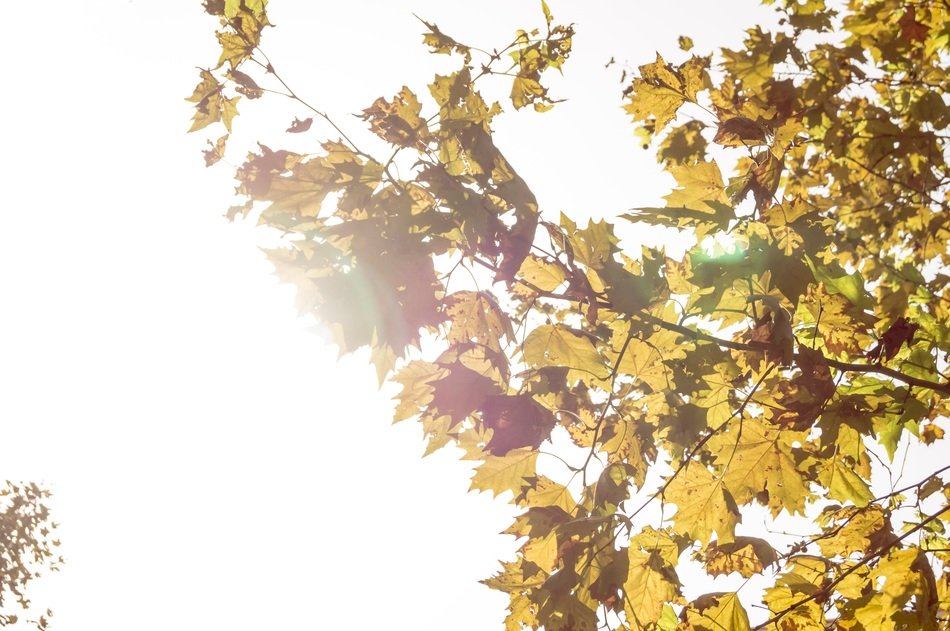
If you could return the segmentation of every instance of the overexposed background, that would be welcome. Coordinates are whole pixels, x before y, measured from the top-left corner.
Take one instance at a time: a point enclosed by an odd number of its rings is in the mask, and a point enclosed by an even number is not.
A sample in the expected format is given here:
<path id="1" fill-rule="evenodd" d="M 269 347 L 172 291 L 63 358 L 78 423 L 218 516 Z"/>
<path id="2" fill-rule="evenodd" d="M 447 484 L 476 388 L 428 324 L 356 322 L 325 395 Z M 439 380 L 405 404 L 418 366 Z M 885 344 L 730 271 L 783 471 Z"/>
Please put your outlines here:
<path id="1" fill-rule="evenodd" d="M 187 136 L 197 69 L 217 61 L 216 24 L 195 1 L 16 2 L 5 8 L 3 138 L 0 222 L 0 411 L 3 478 L 44 480 L 53 488 L 66 566 L 35 589 L 37 613 L 50 605 L 56 629 L 314 629 L 374 626 L 398 629 L 500 630 L 507 598 L 477 583 L 515 550 L 512 538 L 496 534 L 509 525 L 513 509 L 487 495 L 466 494 L 470 466 L 446 451 L 423 460 L 420 430 L 411 423 L 390 426 L 392 387 L 379 390 L 363 356 L 338 359 L 294 314 L 292 290 L 273 280 L 251 225 L 229 224 L 222 218 L 233 186 L 227 164 L 206 170 L 199 152 L 220 127 Z M 649 152 L 640 149 L 621 105 L 618 66 L 603 68 L 610 58 L 634 66 L 652 61 L 656 50 L 677 58 L 676 35 L 693 36 L 698 50 L 739 41 L 742 31 L 766 14 L 754 0 L 584 3 L 550 0 L 556 20 L 578 22 L 574 53 L 552 95 L 570 99 L 542 117 L 527 111 L 505 115 L 496 125 L 498 144 L 537 193 L 545 212 L 610 218 L 634 206 L 656 204 L 669 185 Z M 450 61 L 427 54 L 414 12 L 460 40 L 487 48 L 506 45 L 516 27 L 543 24 L 538 2 L 362 0 L 340 3 L 273 0 L 263 48 L 296 92 L 354 130 L 362 124 L 350 115 L 407 84 L 418 94 Z M 275 149 L 292 117 L 307 113 L 273 97 L 255 102 L 241 101 L 231 145 L 245 148 L 258 138 Z M 336 136 L 316 119 L 308 139 Z"/>

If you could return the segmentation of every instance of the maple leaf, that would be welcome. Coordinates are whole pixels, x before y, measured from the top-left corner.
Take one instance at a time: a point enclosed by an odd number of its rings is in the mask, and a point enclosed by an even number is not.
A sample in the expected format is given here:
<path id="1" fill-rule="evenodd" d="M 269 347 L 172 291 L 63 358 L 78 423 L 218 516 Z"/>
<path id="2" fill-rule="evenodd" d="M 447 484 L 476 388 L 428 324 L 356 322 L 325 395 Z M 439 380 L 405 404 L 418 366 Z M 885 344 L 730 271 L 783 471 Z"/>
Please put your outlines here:
<path id="1" fill-rule="evenodd" d="M 894 541 L 894 536 L 888 516 L 882 507 L 870 504 L 862 508 L 833 506 L 826 508 L 824 514 L 829 523 L 825 535 L 817 542 L 823 555 L 830 557 L 837 555 L 845 557 L 855 553 L 867 554 L 880 549 Z"/>
<path id="2" fill-rule="evenodd" d="M 767 541 L 759 538 L 743 536 L 736 536 L 732 542 L 721 544 L 715 541 L 710 542 L 705 551 L 703 558 L 706 570 L 710 575 L 715 576 L 738 572 L 743 578 L 748 578 L 758 573 L 762 573 L 764 568 L 778 561 L 778 554 Z"/>
<path id="3" fill-rule="evenodd" d="M 474 342 L 488 346 L 496 351 L 501 352 L 500 341 L 504 338 L 512 339 L 513 335 L 510 321 L 493 296 L 485 292 L 461 291 L 452 294 L 445 299 L 445 313 L 451 327 L 445 338 L 453 343 Z"/>
<path id="4" fill-rule="evenodd" d="M 724 482 L 737 503 L 745 504 L 755 499 L 763 500 L 774 516 L 784 509 L 791 513 L 803 513 L 810 495 L 807 478 L 799 466 L 793 442 L 800 439 L 801 434 L 776 429 L 757 419 L 745 419 L 742 423 L 742 434 L 738 437 L 733 436 L 733 430 L 738 430 L 738 421 L 731 424 L 727 431 L 716 436 L 709 443 L 719 465 L 725 467 Z"/>
<path id="5" fill-rule="evenodd" d="M 430 382 L 433 393 L 428 413 L 434 416 L 448 416 L 453 426 L 463 421 L 469 415 L 483 406 L 487 398 L 496 395 L 499 389 L 497 384 L 492 380 L 460 364 L 442 365 L 448 369 L 448 374 L 443 378 Z"/>
<path id="6" fill-rule="evenodd" d="M 758 300 L 768 306 L 768 310 L 757 320 L 746 338 L 753 343 L 765 348 L 765 355 L 766 359 L 783 366 L 791 365 L 794 355 L 794 335 L 792 331 L 790 317 L 787 311 L 774 296 L 754 294 L 747 299 L 751 302 Z"/>
<path id="7" fill-rule="evenodd" d="M 246 161 L 239 170 L 237 179 L 242 182 L 241 191 L 255 198 L 265 199 L 270 190 L 273 179 L 278 175 L 293 167 L 300 159 L 300 155 L 284 150 L 274 151 L 264 145 L 259 145 L 260 154 L 249 153 Z"/>
<path id="8" fill-rule="evenodd" d="M 679 581 L 672 566 L 666 563 L 656 554 L 644 552 L 632 546 L 628 549 L 628 568 L 627 577 L 623 584 L 625 609 L 630 620 L 643 627 L 658 620 L 666 603 L 676 602 L 680 594 Z"/>
<path id="9" fill-rule="evenodd" d="M 668 501 L 677 505 L 678 509 L 673 518 L 674 528 L 677 532 L 699 541 L 704 545 L 708 543 L 713 531 L 718 534 L 720 542 L 728 543 L 734 540 L 734 531 L 741 518 L 735 500 L 725 485 L 722 477 L 717 477 L 704 467 L 697 464 L 690 467 L 688 476 L 676 475 L 666 489 L 665 496 Z"/>
<path id="10" fill-rule="evenodd" d="M 666 196 L 667 207 L 678 208 L 685 208 L 711 214 L 717 210 L 715 204 L 726 204 L 728 200 L 725 195 L 725 188 L 718 164 L 714 161 L 698 163 L 694 165 L 685 165 L 675 166 L 670 170 L 677 182 L 678 188 Z"/>
<path id="11" fill-rule="evenodd" d="M 490 490 L 495 495 L 508 491 L 518 492 L 521 488 L 527 484 L 526 479 L 534 475 L 537 457 L 537 451 L 529 448 L 522 448 L 508 453 L 504 456 L 486 456 L 484 462 L 477 467 L 471 481 L 471 488 L 479 490 Z"/>
<path id="12" fill-rule="evenodd" d="M 701 121 L 690 121 L 673 129 L 666 136 L 660 146 L 658 155 L 663 160 L 675 164 L 686 164 L 705 161 L 707 142 L 701 133 L 705 126 Z"/>
<path id="13" fill-rule="evenodd" d="M 562 484 L 558 483 L 543 475 L 537 475 L 526 478 L 527 485 L 522 487 L 521 493 L 515 497 L 515 501 L 520 505 L 553 509 L 557 509 L 567 514 L 573 512 L 577 507 L 577 502 L 568 488 Z"/>
<path id="14" fill-rule="evenodd" d="M 795 358 L 796 365 L 800 368 L 800 373 L 790 380 L 781 382 L 778 386 L 774 399 L 776 407 L 772 408 L 768 416 L 770 422 L 783 427 L 798 430 L 807 430 L 814 422 L 825 408 L 827 401 L 833 396 L 837 389 L 827 364 L 821 354 L 806 348 L 800 348 Z"/>
<path id="15" fill-rule="evenodd" d="M 703 595 L 688 604 L 683 610 L 680 617 L 692 629 L 696 631 L 721 631 L 725 629 L 732 631 L 751 631 L 748 616 L 736 593 L 732 592 L 726 593 L 720 592 Z"/>
<path id="16" fill-rule="evenodd" d="M 500 395 L 488 397 L 481 405 L 482 422 L 493 431 L 491 438 L 485 448 L 490 453 L 501 456 L 516 448 L 525 447 L 537 448 L 549 435 L 554 425 L 554 419 L 550 412 L 537 403 L 531 395 Z"/>
<path id="17" fill-rule="evenodd" d="M 380 137 L 395 145 L 424 149 L 429 135 L 427 124 L 420 116 L 421 106 L 415 94 L 404 86 L 399 94 L 390 102 L 382 98 L 378 98 L 371 107 L 364 110 L 362 118 L 370 123 L 372 131 Z"/>
<path id="18" fill-rule="evenodd" d="M 423 35 L 423 42 L 428 46 L 432 48 L 432 52 L 439 54 L 446 54 L 459 53 L 465 58 L 466 64 L 471 58 L 471 52 L 469 47 L 458 42 L 444 33 L 435 25 L 423 20 L 417 17 L 425 26 L 429 31 Z"/>
<path id="19" fill-rule="evenodd" d="M 915 332 L 920 329 L 920 324 L 912 324 L 902 316 L 888 328 L 883 335 L 880 342 L 873 348 L 867 352 L 866 356 L 873 361 L 881 362 L 890 360 L 896 355 L 901 346 L 905 344 L 909 347 L 913 344 L 913 339 Z"/>
<path id="20" fill-rule="evenodd" d="M 916 18 L 916 8 L 913 6 L 908 6 L 898 22 L 900 29 L 900 38 L 911 43 L 915 41 L 922 42 L 926 40 L 930 30 L 928 26 L 920 22 Z"/>
<path id="21" fill-rule="evenodd" d="M 852 501 L 854 505 L 860 508 L 867 506 L 874 496 L 867 484 L 849 465 L 840 458 L 837 457 L 825 462 L 819 473 L 819 479 L 825 487 L 829 498 L 841 501 Z"/>
<path id="22" fill-rule="evenodd" d="M 229 18 L 236 17 L 242 11 L 248 11 L 257 16 L 263 16 L 268 0 L 224 0 L 224 15 Z"/>
<path id="23" fill-rule="evenodd" d="M 856 607 L 853 613 L 855 619 L 867 628 L 892 629 L 898 628 L 897 620 L 904 606 L 915 596 L 922 596 L 924 585 L 923 577 L 916 569 L 920 552 L 915 546 L 899 550 L 893 550 L 883 557 L 869 577 L 872 584 L 882 584 L 880 589 L 867 600 Z"/>
<path id="24" fill-rule="evenodd" d="M 217 67 L 221 67 L 225 63 L 229 63 L 232 72 L 247 59 L 252 53 L 255 47 L 255 43 L 247 39 L 243 34 L 231 31 L 223 31 L 216 34 L 222 49 L 218 62 Z"/>
<path id="25" fill-rule="evenodd" d="M 766 130 L 762 125 L 750 119 L 740 116 L 736 116 L 723 121 L 719 127 L 713 141 L 724 146 L 745 146 L 761 144 L 766 141 Z"/>
<path id="26" fill-rule="evenodd" d="M 733 203 L 739 203 L 751 192 L 756 204 L 756 209 L 760 211 L 771 204 L 780 182 L 784 164 L 782 159 L 775 157 L 771 151 L 765 151 L 756 156 L 749 170 L 742 180 L 744 184 L 732 199 Z"/>
<path id="27" fill-rule="evenodd" d="M 263 206 L 257 221 L 284 244 L 267 252 L 282 279 L 296 284 L 299 310 L 314 316 L 345 353 L 366 346 L 379 376 L 402 385 L 394 419 L 418 418 L 430 452 L 455 443 L 477 465 L 471 488 L 501 494 L 524 511 L 507 532 L 522 538 L 516 559 L 486 583 L 509 594 L 506 629 L 593 630 L 613 611 L 630 628 L 749 629 L 749 618 L 734 592 L 714 592 L 686 603 L 680 592 L 703 593 L 676 575 L 687 547 L 710 575 L 777 573 L 762 595 L 776 629 L 936 628 L 950 589 L 930 568 L 929 557 L 946 563 L 943 513 L 906 527 L 932 548 L 925 555 L 892 530 L 892 514 L 910 515 L 947 488 L 939 473 L 877 499 L 875 458 L 894 457 L 899 444 L 928 445 L 942 438 L 949 388 L 941 368 L 950 347 L 946 203 L 948 106 L 942 8 L 862 2 L 829 4 L 817 1 L 781 3 L 777 24 L 750 28 L 739 46 L 672 64 L 659 54 L 627 81 L 622 101 L 640 142 L 676 181 L 662 208 L 638 207 L 614 221 L 547 217 L 528 182 L 501 150 L 494 122 L 505 109 L 546 111 L 554 105 L 544 74 L 563 67 L 572 52 L 574 27 L 558 23 L 542 1 L 539 28 L 518 30 L 505 46 L 483 50 L 467 46 L 425 21 L 424 43 L 456 64 L 418 93 L 405 84 L 396 95 L 377 98 L 361 115 L 382 148 L 378 158 L 354 146 L 345 123 L 321 113 L 342 139 L 324 143 L 320 154 L 269 149 L 264 143 L 237 170 L 240 202 L 227 212 L 231 219 Z M 267 20 L 264 0 L 206 0 L 206 10 L 219 18 L 217 66 L 202 73 L 193 94 L 193 131 L 220 122 L 230 131 L 239 94 L 255 102 L 272 96 L 241 70 L 256 52 Z M 800 517 L 801 538 L 783 555 L 762 539 L 734 533 L 754 502 L 764 506 L 780 531 L 783 512 Z M 682 255 L 633 244 L 650 225 L 682 244 Z M 481 86 L 498 75 L 510 77 L 505 103 L 485 101 Z M 677 505 L 669 526 L 632 524 L 666 503 Z M 263 67 L 300 107 L 310 107 L 268 62 Z M 208 163 L 221 159 L 227 135 L 204 152 Z M 635 487 L 646 499 L 630 516 L 625 511 Z M 310 119 L 294 119 L 288 133 L 309 131 Z M 674 472 L 650 489 L 665 464 Z"/>
<path id="28" fill-rule="evenodd" d="M 216 122 L 222 122 L 230 133 L 232 120 L 237 114 L 236 104 L 240 97 L 227 98 L 222 95 L 223 86 L 208 69 L 200 71 L 201 80 L 190 96 L 185 100 L 195 103 L 195 112 L 192 125 L 188 132 L 196 131 Z"/>
<path id="29" fill-rule="evenodd" d="M 543 325 L 534 329 L 525 340 L 523 346 L 524 360 L 532 367 L 557 366 L 564 366 L 585 374 L 600 377 L 606 376 L 607 370 L 604 362 L 589 336 L 565 326 Z"/>
<path id="30" fill-rule="evenodd" d="M 640 77 L 634 80 L 628 91 L 632 95 L 631 102 L 624 107 L 633 116 L 635 121 L 651 120 L 654 133 L 663 129 L 675 116 L 677 111 L 687 100 L 686 87 L 682 78 L 658 53 L 654 63 L 639 66 Z"/>

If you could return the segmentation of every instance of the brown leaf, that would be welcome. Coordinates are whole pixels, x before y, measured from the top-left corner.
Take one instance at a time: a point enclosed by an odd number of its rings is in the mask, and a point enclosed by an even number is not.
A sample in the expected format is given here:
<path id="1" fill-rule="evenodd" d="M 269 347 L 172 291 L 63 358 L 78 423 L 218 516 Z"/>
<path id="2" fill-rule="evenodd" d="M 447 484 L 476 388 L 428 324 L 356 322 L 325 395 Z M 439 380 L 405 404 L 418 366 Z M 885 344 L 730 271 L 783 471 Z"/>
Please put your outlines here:
<path id="1" fill-rule="evenodd" d="M 224 0 L 204 0 L 202 4 L 206 12 L 211 15 L 220 16 L 224 14 L 225 4 Z"/>
<path id="2" fill-rule="evenodd" d="M 906 42 L 910 43 L 916 41 L 922 42 L 926 40 L 929 30 L 928 26 L 916 20 L 915 7 L 908 7 L 898 23 L 900 27 L 900 38 Z"/>
<path id="3" fill-rule="evenodd" d="M 943 438 L 946 432 L 939 426 L 931 422 L 923 427 L 920 432 L 921 441 L 925 444 L 929 445 Z"/>
<path id="4" fill-rule="evenodd" d="M 710 542 L 707 548 L 703 559 L 708 573 L 712 576 L 727 575 L 735 571 L 745 578 L 749 578 L 755 574 L 763 572 L 766 567 L 778 561 L 778 556 L 776 552 L 768 542 L 759 538 L 744 536 L 737 536 L 733 542 L 723 543 L 716 541 Z"/>
<path id="5" fill-rule="evenodd" d="M 295 117 L 289 128 L 287 128 L 286 132 L 291 133 L 302 133 L 308 131 L 312 125 L 313 119 L 312 117 L 308 118 L 302 120 Z"/>
<path id="6" fill-rule="evenodd" d="M 745 336 L 747 340 L 757 346 L 761 346 L 764 351 L 766 359 L 783 366 L 788 366 L 792 362 L 794 347 L 794 337 L 792 333 L 788 314 L 781 306 L 776 312 L 768 311 L 758 319 L 753 327 Z"/>
<path id="7" fill-rule="evenodd" d="M 769 151 L 758 154 L 756 158 L 756 164 L 750 169 L 748 180 L 737 196 L 737 201 L 743 200 L 750 191 L 756 202 L 756 209 L 760 211 L 769 206 L 780 182 L 782 173 L 784 167 L 783 160 L 776 157 Z"/>
<path id="8" fill-rule="evenodd" d="M 722 122 L 713 140 L 717 143 L 726 146 L 742 146 L 762 144 L 766 141 L 766 131 L 763 126 L 749 118 L 738 116 Z"/>
<path id="9" fill-rule="evenodd" d="M 449 367 L 450 371 L 448 375 L 442 379 L 432 382 L 434 392 L 432 401 L 429 407 L 430 413 L 437 417 L 445 415 L 451 418 L 451 428 L 463 421 L 466 417 L 477 409 L 483 406 L 486 399 L 498 392 L 498 387 L 493 381 L 474 371 L 459 364 L 454 364 Z"/>
<path id="10" fill-rule="evenodd" d="M 553 414 L 538 404 L 528 393 L 519 395 L 502 395 L 487 397 L 481 407 L 483 424 L 494 431 L 485 449 L 494 455 L 501 456 L 516 448 L 529 446 L 536 448 L 549 436 L 554 424 Z"/>
<path id="11" fill-rule="evenodd" d="M 421 151 L 425 149 L 428 132 L 426 122 L 421 116 L 421 105 L 416 96 L 409 88 L 404 86 L 400 92 L 394 96 L 391 102 L 381 97 L 376 99 L 370 108 L 364 109 L 361 118 L 370 123 L 371 131 L 391 144 L 407 147 L 414 147 Z"/>
<path id="12" fill-rule="evenodd" d="M 292 167 L 298 160 L 300 156 L 285 150 L 272 151 L 269 147 L 259 144 L 261 154 L 249 154 L 247 161 L 238 169 L 237 178 L 241 183 L 239 192 L 257 198 L 266 195 L 270 188 L 271 183 L 274 177 Z"/>
<path id="13" fill-rule="evenodd" d="M 888 361 L 894 357 L 905 342 L 910 347 L 913 343 L 913 337 L 916 331 L 920 328 L 919 324 L 913 324 L 901 317 L 889 327 L 882 337 L 881 341 L 873 348 L 867 352 L 866 356 L 873 361 L 880 362 Z"/>
<path id="14" fill-rule="evenodd" d="M 771 125 L 775 128 L 790 117 L 795 109 L 798 94 L 798 90 L 791 79 L 786 79 L 778 81 L 772 79 L 769 83 L 767 94 L 769 104 L 776 109 L 776 116 L 771 120 Z"/>
<path id="15" fill-rule="evenodd" d="M 224 155 L 226 143 L 229 135 L 226 134 L 219 138 L 212 144 L 210 140 L 208 140 L 209 149 L 203 151 L 206 167 L 209 167 L 221 160 Z"/>
<path id="16" fill-rule="evenodd" d="M 228 70 L 228 76 L 238 84 L 237 91 L 251 99 L 260 98 L 263 94 L 263 89 L 248 75 L 236 69 Z"/>
<path id="17" fill-rule="evenodd" d="M 779 382 L 775 402 L 781 407 L 770 411 L 769 419 L 771 423 L 795 430 L 804 430 L 809 428 L 823 411 L 827 402 L 835 394 L 836 386 L 824 357 L 820 352 L 800 346 L 795 361 L 801 372 L 789 381 Z"/>

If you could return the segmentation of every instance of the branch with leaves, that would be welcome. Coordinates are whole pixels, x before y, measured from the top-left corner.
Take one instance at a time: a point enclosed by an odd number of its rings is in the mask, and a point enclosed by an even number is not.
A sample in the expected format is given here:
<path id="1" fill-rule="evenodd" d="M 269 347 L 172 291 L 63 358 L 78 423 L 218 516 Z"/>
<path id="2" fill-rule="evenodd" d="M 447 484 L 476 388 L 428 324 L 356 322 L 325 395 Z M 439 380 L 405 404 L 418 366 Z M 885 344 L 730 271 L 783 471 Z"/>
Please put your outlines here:
<path id="1" fill-rule="evenodd" d="M 363 143 L 289 84 L 259 46 L 267 21 L 265 0 L 208 0 L 206 10 L 220 21 L 218 66 L 199 71 L 193 131 L 219 124 L 229 133 L 240 98 L 289 97 L 304 110 L 286 130 L 310 139 L 315 116 L 335 134 L 304 154 L 260 144 L 236 171 L 242 202 L 228 216 L 249 216 L 285 237 L 283 245 L 267 251 L 280 277 L 298 287 L 298 306 L 331 330 L 344 353 L 367 346 L 380 377 L 401 384 L 394 419 L 421 422 L 430 450 L 456 443 L 477 464 L 471 488 L 504 495 L 524 510 L 507 532 L 524 540 L 517 556 L 485 583 L 511 596 L 507 629 L 751 629 L 750 607 L 768 609 L 757 628 L 944 628 L 950 597 L 945 511 L 923 512 L 950 489 L 938 468 L 924 481 L 876 497 L 873 458 L 885 466 L 901 446 L 923 450 L 943 439 L 950 385 L 944 375 L 950 349 L 945 146 L 950 118 L 946 95 L 947 3 L 774 2 L 782 17 L 777 29 L 751 28 L 739 49 L 696 54 L 691 40 L 624 77 L 621 97 L 641 142 L 677 182 L 662 207 L 640 207 L 615 219 L 578 225 L 568 216 L 551 217 L 500 148 L 492 124 L 508 107 L 545 112 L 558 104 L 544 83 L 570 57 L 574 27 L 558 23 L 542 1 L 543 26 L 521 30 L 501 49 L 469 46 L 422 19 L 424 44 L 458 63 L 453 73 L 436 75 L 426 91 L 403 90 L 373 102 L 361 115 L 376 140 Z M 785 515 L 806 516 L 813 526 L 780 555 L 770 542 L 742 531 L 741 518 L 756 504 L 777 524 Z M 747 581 L 735 592 L 712 592 L 686 602 L 680 573 L 687 552 L 713 577 L 737 573 Z M 662 248 L 624 249 L 619 234 L 651 226 L 677 229 L 693 244 L 681 258 L 670 257 Z M 484 82 L 504 82 L 509 104 L 485 101 Z M 227 133 L 204 153 L 210 166 L 227 152 Z M 892 522 L 910 510 L 920 518 L 898 535 Z M 560 461 L 563 478 L 537 466 L 541 455 Z M 570 445 L 581 449 L 583 462 L 572 462 Z"/>

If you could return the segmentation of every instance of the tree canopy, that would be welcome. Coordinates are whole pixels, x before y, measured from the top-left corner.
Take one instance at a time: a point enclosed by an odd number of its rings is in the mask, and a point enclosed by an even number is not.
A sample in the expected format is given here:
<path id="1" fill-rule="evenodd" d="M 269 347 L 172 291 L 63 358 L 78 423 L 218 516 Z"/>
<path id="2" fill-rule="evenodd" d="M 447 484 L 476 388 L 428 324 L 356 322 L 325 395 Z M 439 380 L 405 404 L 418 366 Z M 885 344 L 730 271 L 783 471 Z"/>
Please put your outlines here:
<path id="1" fill-rule="evenodd" d="M 937 0 L 772 0 L 779 26 L 750 28 L 736 50 L 696 51 L 689 37 L 625 76 L 618 96 L 638 137 L 677 182 L 664 203 L 584 225 L 539 207 L 534 191 L 501 150 L 491 124 L 509 108 L 546 112 L 560 101 L 545 84 L 569 60 L 575 27 L 559 23 L 543 1 L 537 27 L 520 30 L 500 48 L 477 49 L 422 19 L 424 45 L 455 60 L 455 71 L 368 104 L 361 118 L 380 140 L 372 151 L 354 143 L 344 126 L 298 94 L 263 51 L 267 0 L 205 0 L 205 9 L 219 21 L 220 58 L 199 73 L 191 131 L 223 128 L 204 153 L 209 166 L 222 159 L 237 112 L 259 98 L 290 98 L 301 110 L 285 132 L 309 135 L 315 121 L 332 128 L 331 136 L 303 153 L 261 142 L 236 170 L 240 202 L 227 211 L 228 218 L 251 217 L 281 240 L 266 252 L 281 278 L 296 285 L 298 307 L 330 330 L 343 353 L 368 346 L 380 378 L 401 384 L 394 420 L 418 419 L 430 451 L 454 443 L 476 464 L 471 488 L 503 495 L 524 510 L 507 531 L 524 543 L 486 584 L 511 596 L 506 628 L 556 631 L 606 629 L 950 629 L 950 543 L 945 532 L 950 491 L 942 468 L 909 483 L 888 483 L 887 473 L 900 444 L 941 445 L 950 387 L 946 374 L 950 339 L 948 168 L 950 5 Z M 622 231 L 645 225 L 675 229 L 689 246 L 681 257 L 657 247 L 625 248 Z M 795 534 L 764 536 L 753 515 L 774 526 L 795 517 Z M 484 82 L 506 82 L 507 101 L 493 102 L 482 97 Z M 723 575 L 734 588 L 685 598 Z"/>
<path id="2" fill-rule="evenodd" d="M 0 627 L 16 624 L 22 616 L 27 622 L 41 631 L 47 628 L 52 612 L 47 609 L 45 613 L 34 617 L 30 611 L 31 601 L 27 596 L 28 586 L 46 570 L 57 571 L 64 559 L 56 554 L 60 543 L 54 535 L 57 524 L 51 520 L 47 504 L 51 494 L 48 490 L 34 483 L 21 483 L 6 481 L 0 486 Z M 15 606 L 11 607 L 11 600 L 16 602 Z"/>

